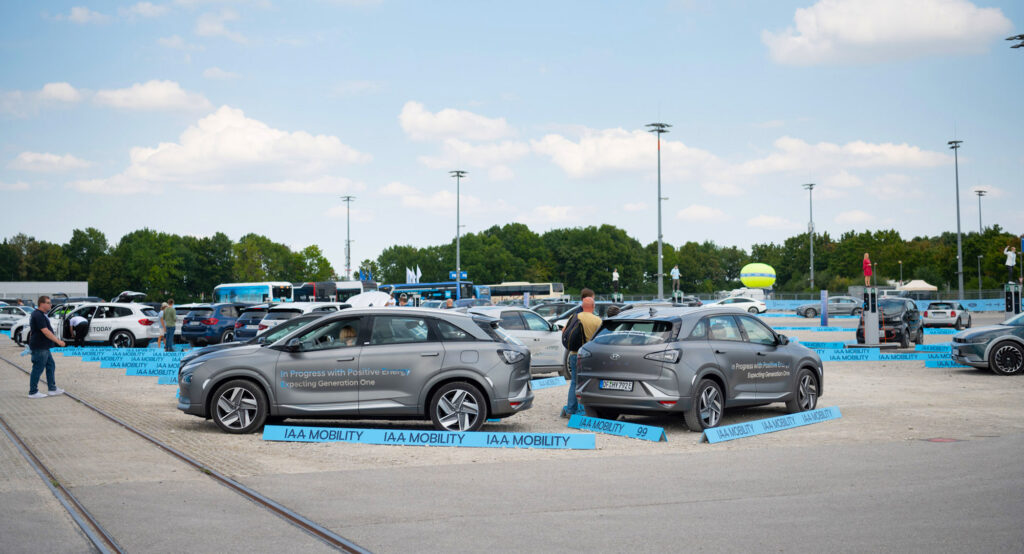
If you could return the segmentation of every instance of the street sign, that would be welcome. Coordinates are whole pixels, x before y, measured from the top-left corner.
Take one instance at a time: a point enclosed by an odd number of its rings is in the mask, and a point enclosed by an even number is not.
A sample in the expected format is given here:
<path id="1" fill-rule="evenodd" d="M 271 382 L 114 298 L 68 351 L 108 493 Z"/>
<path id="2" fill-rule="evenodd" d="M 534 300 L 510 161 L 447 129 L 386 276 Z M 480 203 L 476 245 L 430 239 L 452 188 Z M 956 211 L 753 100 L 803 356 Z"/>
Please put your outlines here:
<path id="1" fill-rule="evenodd" d="M 456 280 L 456 271 L 450 271 L 449 274 L 449 280 Z M 460 280 L 467 280 L 467 275 L 468 275 L 466 271 L 461 271 L 460 274 Z"/>

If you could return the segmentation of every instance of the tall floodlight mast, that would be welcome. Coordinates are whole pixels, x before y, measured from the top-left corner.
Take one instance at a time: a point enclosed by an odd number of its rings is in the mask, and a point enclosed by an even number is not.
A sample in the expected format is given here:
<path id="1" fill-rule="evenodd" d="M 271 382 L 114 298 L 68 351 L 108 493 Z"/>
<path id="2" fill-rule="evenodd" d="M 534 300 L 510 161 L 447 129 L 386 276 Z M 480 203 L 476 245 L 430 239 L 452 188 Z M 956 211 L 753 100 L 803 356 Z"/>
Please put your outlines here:
<path id="1" fill-rule="evenodd" d="M 657 267 L 658 289 L 658 299 L 664 299 L 663 276 L 663 252 L 662 217 L 662 206 L 661 204 L 663 199 L 661 191 L 661 155 L 660 138 L 661 134 L 669 132 L 670 124 L 662 123 L 652 123 L 646 125 L 648 131 L 656 134 L 658 142 L 657 161 L 658 159 L 657 174 L 657 197 L 658 219 L 657 246 Z"/>
<path id="2" fill-rule="evenodd" d="M 460 248 L 460 237 L 461 233 L 460 216 L 460 182 L 468 173 L 462 170 L 454 170 L 449 172 L 451 176 L 455 177 L 457 182 L 457 193 L 456 198 L 457 202 L 457 220 L 456 255 L 456 300 L 461 299 L 461 271 Z"/>
<path id="3" fill-rule="evenodd" d="M 809 232 L 810 263 L 809 272 L 809 280 L 811 289 L 814 290 L 814 257 L 813 244 L 814 234 L 813 211 L 813 190 L 816 184 L 810 183 L 802 185 L 804 188 L 809 191 L 809 211 L 810 219 L 808 228 Z"/>
<path id="4" fill-rule="evenodd" d="M 962 253 L 962 246 L 959 190 L 958 171 L 958 151 L 963 140 L 952 140 L 947 143 L 950 148 L 954 150 L 955 162 L 956 203 L 957 217 L 957 263 L 958 269 L 957 273 L 958 279 L 958 299 L 962 301 L 964 297 L 963 262 Z"/>
<path id="5" fill-rule="evenodd" d="M 346 260 L 345 267 L 346 268 L 344 280 L 350 280 L 352 275 L 351 270 L 351 249 L 350 228 L 350 208 L 351 202 L 357 197 L 351 196 L 342 196 L 341 198 L 346 204 L 346 230 L 345 253 Z"/>

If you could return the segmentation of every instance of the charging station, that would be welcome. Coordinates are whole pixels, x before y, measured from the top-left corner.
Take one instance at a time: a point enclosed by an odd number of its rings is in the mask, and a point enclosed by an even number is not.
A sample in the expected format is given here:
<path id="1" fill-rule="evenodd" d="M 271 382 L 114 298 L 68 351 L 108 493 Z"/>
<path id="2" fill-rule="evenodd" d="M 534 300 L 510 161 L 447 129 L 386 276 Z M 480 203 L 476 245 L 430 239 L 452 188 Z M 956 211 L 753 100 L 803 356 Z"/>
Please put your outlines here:
<path id="1" fill-rule="evenodd" d="M 1009 283 L 1004 285 L 1005 308 L 1004 311 L 1007 316 L 1012 316 L 1021 313 L 1021 285 L 1016 283 Z"/>

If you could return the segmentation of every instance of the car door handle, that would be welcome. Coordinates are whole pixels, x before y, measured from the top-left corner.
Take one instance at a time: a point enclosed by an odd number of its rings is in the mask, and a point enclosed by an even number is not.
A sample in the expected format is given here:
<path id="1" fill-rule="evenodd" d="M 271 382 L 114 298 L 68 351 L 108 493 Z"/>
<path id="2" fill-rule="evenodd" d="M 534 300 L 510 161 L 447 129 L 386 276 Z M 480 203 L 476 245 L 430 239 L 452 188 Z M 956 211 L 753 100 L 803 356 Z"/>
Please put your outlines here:
<path id="1" fill-rule="evenodd" d="M 348 361 L 354 361 L 355 357 L 353 356 L 348 356 L 337 359 L 337 361 L 341 362 Z"/>
<path id="2" fill-rule="evenodd" d="M 762 352 L 757 352 L 756 355 L 759 356 L 766 356 L 766 354 Z"/>
<path id="3" fill-rule="evenodd" d="M 724 351 L 715 349 L 717 350 L 713 351 L 717 354 L 725 354 L 728 352 Z"/>
<path id="4" fill-rule="evenodd" d="M 422 352 L 424 353 L 420 353 L 421 357 L 430 357 L 439 356 L 439 352 Z"/>

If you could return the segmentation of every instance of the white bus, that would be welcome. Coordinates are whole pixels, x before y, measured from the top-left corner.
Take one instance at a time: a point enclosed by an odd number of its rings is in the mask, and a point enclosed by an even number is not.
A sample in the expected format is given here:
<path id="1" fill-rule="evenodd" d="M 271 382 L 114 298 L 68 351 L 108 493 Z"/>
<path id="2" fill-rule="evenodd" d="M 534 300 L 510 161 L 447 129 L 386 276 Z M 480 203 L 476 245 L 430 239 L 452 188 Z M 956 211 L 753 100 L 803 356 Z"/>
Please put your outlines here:
<path id="1" fill-rule="evenodd" d="M 213 296 L 214 302 L 244 302 L 257 303 L 280 302 L 291 302 L 293 298 L 293 285 L 289 282 L 253 282 L 251 283 L 229 283 L 217 285 L 214 289 Z"/>
<path id="2" fill-rule="evenodd" d="M 547 300 L 558 299 L 564 296 L 564 287 L 562 283 L 503 282 L 499 284 L 489 285 L 491 301 L 496 304 L 505 301 L 522 301 L 526 292 L 530 293 L 530 300 Z"/>

